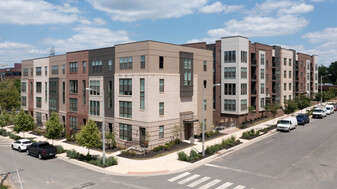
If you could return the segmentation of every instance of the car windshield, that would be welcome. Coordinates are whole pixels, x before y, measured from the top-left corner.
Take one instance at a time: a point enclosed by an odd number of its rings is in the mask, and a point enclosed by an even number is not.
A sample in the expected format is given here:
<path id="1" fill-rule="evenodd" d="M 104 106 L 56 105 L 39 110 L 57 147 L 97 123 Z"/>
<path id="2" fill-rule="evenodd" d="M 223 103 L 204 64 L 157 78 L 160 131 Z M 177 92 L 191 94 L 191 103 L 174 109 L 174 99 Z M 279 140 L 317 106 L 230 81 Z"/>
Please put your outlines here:
<path id="1" fill-rule="evenodd" d="M 316 110 L 313 112 L 321 113 L 323 111 L 321 110 Z"/>
<path id="2" fill-rule="evenodd" d="M 289 124 L 291 122 L 288 120 L 280 120 L 279 123 L 282 124 Z"/>
<path id="3" fill-rule="evenodd" d="M 24 141 L 23 144 L 30 144 L 32 142 L 28 141 Z"/>
<path id="4" fill-rule="evenodd" d="M 327 110 L 330 110 L 330 107 L 326 107 Z"/>
<path id="5" fill-rule="evenodd" d="M 303 115 L 298 115 L 297 118 L 305 118 L 307 116 Z"/>

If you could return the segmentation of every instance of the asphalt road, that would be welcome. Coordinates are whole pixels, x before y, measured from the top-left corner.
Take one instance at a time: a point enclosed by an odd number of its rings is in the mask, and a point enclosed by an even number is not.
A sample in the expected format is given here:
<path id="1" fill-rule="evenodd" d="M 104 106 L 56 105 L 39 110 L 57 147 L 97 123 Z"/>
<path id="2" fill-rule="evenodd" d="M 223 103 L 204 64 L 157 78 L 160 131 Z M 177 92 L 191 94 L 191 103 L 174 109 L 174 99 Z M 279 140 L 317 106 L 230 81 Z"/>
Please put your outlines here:
<path id="1" fill-rule="evenodd" d="M 304 126 L 299 126 L 294 130 L 289 133 L 285 132 L 278 132 L 274 135 L 233 153 L 215 160 L 210 163 L 188 171 L 174 174 L 159 176 L 135 177 L 124 177 L 107 175 L 89 170 L 63 161 L 56 158 L 42 161 L 19 152 L 10 150 L 8 141 L 0 138 L 0 173 L 18 169 L 24 169 L 19 172 L 23 184 L 23 188 L 70 188 L 144 188 L 199 188 L 222 189 L 226 188 L 231 189 L 273 189 L 284 188 L 289 189 L 293 188 L 306 189 L 337 189 L 337 113 L 320 120 L 312 119 L 310 123 Z M 20 188 L 18 175 L 13 173 L 10 177 L 10 182 Z"/>

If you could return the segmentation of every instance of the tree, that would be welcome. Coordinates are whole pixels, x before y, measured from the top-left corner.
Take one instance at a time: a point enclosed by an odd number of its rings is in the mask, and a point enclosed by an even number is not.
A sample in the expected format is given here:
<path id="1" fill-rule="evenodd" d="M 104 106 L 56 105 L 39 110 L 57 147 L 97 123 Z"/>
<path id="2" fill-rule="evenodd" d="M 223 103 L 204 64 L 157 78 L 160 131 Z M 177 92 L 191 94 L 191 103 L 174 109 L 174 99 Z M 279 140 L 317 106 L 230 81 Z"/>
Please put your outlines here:
<path id="1" fill-rule="evenodd" d="M 86 124 L 86 125 L 81 126 L 81 130 L 80 131 L 76 136 L 76 142 L 80 145 L 85 147 L 88 148 L 88 154 L 90 153 L 90 149 L 95 147 L 99 147 L 102 143 L 101 141 L 100 132 L 96 124 L 93 120 L 89 120 Z"/>
<path id="2" fill-rule="evenodd" d="M 250 115 L 254 115 L 256 111 L 254 107 L 253 106 L 249 106 L 248 108 L 248 112 Z"/>
<path id="3" fill-rule="evenodd" d="M 175 138 L 180 140 L 181 138 L 181 132 L 182 128 L 180 124 L 178 125 L 174 125 L 173 131 L 174 129 L 173 133 L 174 131 Z"/>
<path id="4" fill-rule="evenodd" d="M 320 65 L 318 69 L 318 76 L 319 82 L 320 84 L 320 80 L 321 76 L 325 76 L 325 75 L 329 74 L 328 69 L 329 68 L 323 65 Z M 321 80 L 324 80 L 321 82 L 326 83 L 332 83 L 332 80 L 331 82 L 330 77 L 325 77 Z"/>
<path id="5" fill-rule="evenodd" d="M 106 143 L 108 144 L 109 148 L 113 148 L 116 147 L 115 132 L 112 132 L 106 135 L 106 140 L 107 138 Z"/>
<path id="6" fill-rule="evenodd" d="M 330 83 L 336 84 L 337 76 L 337 61 L 334 62 L 333 62 L 329 65 L 328 69 L 328 73 L 332 75 L 327 77 L 326 78 L 330 79 Z M 325 79 L 324 77 L 323 79 Z"/>
<path id="7" fill-rule="evenodd" d="M 0 127 L 3 127 L 9 125 L 10 121 L 11 123 L 11 118 L 10 114 L 8 114 L 6 110 L 2 110 L 4 111 L 1 111 L 0 118 Z"/>
<path id="8" fill-rule="evenodd" d="M 294 113 L 298 106 L 297 105 L 296 101 L 292 100 L 287 100 L 285 103 L 284 111 L 287 115 L 288 114 Z"/>
<path id="9" fill-rule="evenodd" d="M 273 116 L 273 126 L 274 124 L 274 120 L 275 116 L 280 108 L 280 106 L 274 103 L 270 103 L 272 104 L 266 104 L 265 109 L 266 111 L 271 113 Z"/>
<path id="10" fill-rule="evenodd" d="M 16 109 L 20 107 L 20 92 L 17 88 L 13 80 L 6 80 L 1 82 L 0 83 L 0 105 L 3 109 L 7 110 L 11 110 Z"/>
<path id="11" fill-rule="evenodd" d="M 54 144 L 53 141 L 55 139 L 61 137 L 62 133 L 63 126 L 62 126 L 58 117 L 58 113 L 54 112 L 53 111 L 49 119 L 46 123 L 46 130 L 45 137 L 49 139 L 52 139 L 52 144 Z"/>
<path id="12" fill-rule="evenodd" d="M 35 125 L 34 120 L 32 116 L 28 115 L 21 109 L 17 116 L 16 117 L 14 121 L 14 126 L 13 130 L 18 133 L 23 132 L 23 138 L 25 133 L 25 132 L 30 131 L 35 129 Z"/>
<path id="13" fill-rule="evenodd" d="M 310 98 L 304 95 L 299 95 L 301 96 L 296 96 L 295 99 L 294 99 L 297 104 L 298 108 L 301 109 L 301 113 L 302 113 L 302 109 L 306 108 L 310 106 Z"/>

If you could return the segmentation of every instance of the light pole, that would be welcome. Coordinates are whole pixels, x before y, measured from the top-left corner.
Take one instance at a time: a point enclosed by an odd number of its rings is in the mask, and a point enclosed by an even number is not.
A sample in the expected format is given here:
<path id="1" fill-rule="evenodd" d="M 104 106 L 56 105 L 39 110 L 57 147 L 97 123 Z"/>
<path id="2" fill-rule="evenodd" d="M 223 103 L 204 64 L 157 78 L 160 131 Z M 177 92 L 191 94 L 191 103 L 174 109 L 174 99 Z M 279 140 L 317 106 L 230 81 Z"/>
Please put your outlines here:
<path id="1" fill-rule="evenodd" d="M 333 75 L 331 74 L 327 74 L 329 75 L 321 76 L 321 105 L 322 103 L 322 96 L 323 98 L 322 87 L 323 87 L 322 78 Z"/>
<path id="2" fill-rule="evenodd" d="M 203 86 L 203 91 L 202 96 L 203 100 L 202 105 L 202 156 L 205 156 L 205 125 L 204 121 L 205 119 L 204 120 L 205 115 L 204 117 L 205 111 L 204 113 L 205 109 L 205 103 L 204 105 L 205 99 L 205 86 Z M 220 86 L 220 84 L 213 84 L 213 87 L 218 86 Z"/>
<path id="3" fill-rule="evenodd" d="M 102 160 L 104 165 L 105 163 L 105 114 L 104 103 L 105 103 L 104 99 L 105 101 L 104 96 L 104 89 L 102 89 L 102 92 L 89 88 L 86 88 L 87 91 L 95 91 L 97 93 L 103 94 L 102 96 L 103 100 L 102 105 L 103 110 L 102 115 L 103 119 L 102 126 L 102 139 L 103 137 L 102 142 L 103 143 L 102 150 Z"/>

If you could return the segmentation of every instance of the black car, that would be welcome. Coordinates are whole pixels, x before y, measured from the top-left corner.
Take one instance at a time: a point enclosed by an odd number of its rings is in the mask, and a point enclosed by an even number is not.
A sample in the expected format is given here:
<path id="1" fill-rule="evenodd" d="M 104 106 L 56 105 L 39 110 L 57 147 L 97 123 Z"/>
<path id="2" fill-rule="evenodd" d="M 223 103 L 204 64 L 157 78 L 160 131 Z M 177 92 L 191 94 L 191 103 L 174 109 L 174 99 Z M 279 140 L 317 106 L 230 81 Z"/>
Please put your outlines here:
<path id="1" fill-rule="evenodd" d="M 308 115 L 306 114 L 300 114 L 296 116 L 297 121 L 299 125 L 302 124 L 300 125 L 305 125 L 305 124 L 310 122 L 310 119 Z"/>
<path id="2" fill-rule="evenodd" d="M 57 153 L 57 148 L 51 145 L 47 142 L 37 142 L 39 143 L 34 143 L 27 148 L 26 153 L 28 155 L 32 155 L 38 157 L 40 159 L 46 158 L 49 157 L 55 157 L 55 156 Z"/>

